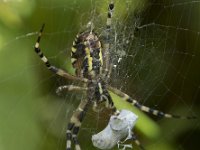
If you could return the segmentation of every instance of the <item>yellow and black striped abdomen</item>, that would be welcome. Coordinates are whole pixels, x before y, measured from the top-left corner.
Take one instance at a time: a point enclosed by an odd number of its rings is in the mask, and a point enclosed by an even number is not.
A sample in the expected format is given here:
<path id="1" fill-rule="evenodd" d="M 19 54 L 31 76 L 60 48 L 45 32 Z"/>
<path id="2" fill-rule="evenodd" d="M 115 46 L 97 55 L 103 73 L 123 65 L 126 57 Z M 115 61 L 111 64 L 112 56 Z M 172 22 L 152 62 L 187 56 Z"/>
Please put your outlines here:
<path id="1" fill-rule="evenodd" d="M 101 43 L 98 38 L 96 34 L 92 32 L 84 32 L 78 35 L 73 43 L 71 55 L 71 60 L 72 64 L 76 71 L 76 75 L 81 77 L 90 78 L 94 78 L 98 75 L 101 74 L 103 62 L 102 59 L 102 50 Z"/>

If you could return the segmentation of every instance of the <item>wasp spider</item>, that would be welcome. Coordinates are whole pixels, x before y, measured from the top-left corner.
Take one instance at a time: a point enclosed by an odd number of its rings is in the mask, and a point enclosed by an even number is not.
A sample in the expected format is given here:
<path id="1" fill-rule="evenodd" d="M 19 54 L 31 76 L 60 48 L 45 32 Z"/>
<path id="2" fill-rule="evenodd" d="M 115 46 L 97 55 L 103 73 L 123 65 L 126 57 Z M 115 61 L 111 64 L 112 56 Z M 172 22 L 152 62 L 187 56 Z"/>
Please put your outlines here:
<path id="1" fill-rule="evenodd" d="M 83 82 L 85 86 L 81 87 L 72 85 L 67 85 L 61 86 L 57 89 L 57 93 L 60 93 L 62 91 L 86 91 L 86 99 L 81 101 L 77 109 L 73 114 L 67 127 L 66 136 L 66 150 L 72 150 L 72 140 L 76 150 L 81 150 L 77 137 L 82 122 L 85 116 L 89 106 L 92 105 L 94 109 L 101 103 L 106 103 L 106 107 L 113 110 L 114 115 L 118 115 L 120 111 L 116 108 L 110 95 L 108 91 L 110 91 L 121 97 L 123 101 L 127 101 L 135 107 L 147 113 L 161 117 L 170 118 L 182 118 L 191 119 L 194 117 L 185 117 L 169 114 L 164 113 L 158 110 L 155 110 L 148 107 L 142 105 L 136 100 L 132 98 L 123 92 L 119 90 L 108 85 L 108 80 L 111 74 L 112 66 L 110 63 L 110 58 L 109 54 L 110 48 L 110 33 L 113 13 L 114 7 L 114 3 L 111 1 L 108 6 L 108 11 L 106 25 L 106 30 L 105 41 L 100 41 L 98 35 L 94 32 L 92 28 L 78 34 L 73 43 L 71 54 L 71 62 L 76 72 L 76 76 L 71 75 L 64 70 L 52 65 L 48 60 L 43 53 L 40 48 L 40 41 L 42 33 L 44 28 L 44 24 L 43 24 L 38 37 L 37 41 L 35 45 L 35 51 L 39 56 L 49 70 L 58 75 L 67 79 Z M 133 134 L 133 140 L 141 149 L 145 149 L 143 147 Z"/>

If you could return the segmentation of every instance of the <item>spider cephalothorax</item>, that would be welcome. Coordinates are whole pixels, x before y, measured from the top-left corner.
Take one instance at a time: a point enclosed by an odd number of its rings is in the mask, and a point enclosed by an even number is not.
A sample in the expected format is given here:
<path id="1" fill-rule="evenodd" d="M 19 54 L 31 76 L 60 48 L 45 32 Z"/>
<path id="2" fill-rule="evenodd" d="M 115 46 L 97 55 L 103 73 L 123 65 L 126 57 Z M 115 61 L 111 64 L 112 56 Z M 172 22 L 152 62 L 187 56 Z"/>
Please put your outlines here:
<path id="1" fill-rule="evenodd" d="M 112 64 L 110 64 L 110 34 L 112 13 L 114 9 L 114 4 L 112 0 L 108 6 L 108 12 L 106 25 L 106 29 L 105 41 L 100 41 L 98 36 L 92 29 L 78 34 L 74 41 L 72 46 L 71 57 L 72 66 L 75 68 L 76 75 L 71 75 L 64 70 L 52 65 L 51 64 L 43 53 L 40 48 L 40 42 L 41 36 L 44 28 L 44 24 L 39 33 L 37 41 L 35 45 L 35 51 L 39 56 L 49 70 L 58 75 L 67 79 L 83 82 L 83 87 L 72 85 L 65 85 L 58 87 L 56 92 L 59 93 L 63 91 L 82 91 L 86 93 L 86 98 L 80 102 L 78 108 L 74 111 L 72 116 L 68 124 L 66 134 L 66 150 L 71 150 L 72 144 L 71 140 L 75 145 L 75 150 L 81 150 L 77 137 L 82 122 L 89 106 L 92 104 L 94 109 L 99 105 L 97 104 L 105 103 L 107 108 L 112 109 L 114 114 L 117 115 L 119 114 L 119 110 L 117 110 L 110 95 L 108 91 L 110 91 L 121 97 L 125 101 L 130 103 L 137 108 L 147 113 L 161 117 L 170 118 L 182 118 L 191 119 L 195 117 L 185 117 L 169 114 L 164 113 L 160 111 L 152 109 L 141 104 L 136 100 L 132 98 L 123 92 L 119 90 L 108 85 L 107 81 L 110 77 L 111 72 L 112 68 Z M 133 136 L 132 140 L 142 149 L 144 149 L 138 140 Z"/>

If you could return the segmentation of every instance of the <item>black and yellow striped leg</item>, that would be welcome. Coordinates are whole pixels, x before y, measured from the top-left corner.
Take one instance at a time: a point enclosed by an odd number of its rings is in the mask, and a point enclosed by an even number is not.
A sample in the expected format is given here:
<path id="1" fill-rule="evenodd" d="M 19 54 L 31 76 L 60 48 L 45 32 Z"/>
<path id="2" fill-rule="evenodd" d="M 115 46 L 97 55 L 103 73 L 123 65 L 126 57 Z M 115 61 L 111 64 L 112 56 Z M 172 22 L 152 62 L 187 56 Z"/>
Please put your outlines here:
<path id="1" fill-rule="evenodd" d="M 108 89 L 103 89 L 103 93 L 101 94 L 105 97 L 103 97 L 104 99 L 102 100 L 106 103 L 106 107 L 112 110 L 113 114 L 117 116 L 118 114 L 119 116 L 120 111 L 118 110 L 117 109 L 114 104 L 112 98 L 107 90 Z"/>
<path id="2" fill-rule="evenodd" d="M 88 80 L 89 79 L 76 77 L 74 76 L 69 74 L 65 71 L 52 65 L 51 65 L 46 56 L 44 56 L 44 55 L 40 48 L 40 41 L 42 34 L 45 25 L 43 24 L 41 29 L 40 30 L 39 35 L 37 39 L 37 41 L 35 45 L 35 51 L 39 56 L 49 70 L 58 75 L 64 77 L 68 79 L 80 81 L 85 82 L 86 82 L 87 84 Z"/>
<path id="3" fill-rule="evenodd" d="M 59 96 L 61 93 L 61 92 L 66 91 L 66 92 L 71 91 L 87 91 L 88 89 L 89 88 L 83 87 L 72 85 L 64 85 L 59 87 L 58 87 L 56 91 L 56 92 Z"/>
<path id="4" fill-rule="evenodd" d="M 88 107 L 90 103 L 90 101 L 84 101 L 86 100 L 82 101 L 81 102 L 78 107 L 76 111 L 74 112 L 72 116 L 69 124 L 68 125 L 66 135 L 66 150 L 71 150 L 72 141 L 71 143 L 72 139 L 75 145 L 75 150 L 81 150 L 77 137 L 77 135 L 81 126 L 81 124 L 87 111 Z"/>
<path id="5" fill-rule="evenodd" d="M 161 118 L 170 118 L 185 119 L 194 119 L 197 117 L 193 116 L 184 116 L 169 114 L 165 113 L 161 111 L 150 108 L 146 106 L 142 105 L 136 100 L 131 98 L 131 97 L 117 89 L 110 86 L 108 86 L 108 89 L 117 95 L 121 97 L 122 97 L 123 100 L 128 102 L 132 104 L 132 105 L 136 107 L 142 111 L 146 112 L 153 115 L 157 116 Z"/>
<path id="6" fill-rule="evenodd" d="M 109 3 L 108 10 L 106 25 L 106 37 L 105 37 L 106 39 L 104 45 L 104 49 L 105 65 L 105 74 L 108 74 L 109 70 L 110 62 L 110 33 L 112 20 L 112 16 L 114 8 L 114 2 L 112 1 Z"/>
<path id="7" fill-rule="evenodd" d="M 137 138 L 133 133 L 131 139 L 133 141 L 134 141 L 137 146 L 140 147 L 141 150 L 145 150 L 145 149 Z"/>
<path id="8" fill-rule="evenodd" d="M 68 125 L 66 135 L 66 150 L 71 150 L 71 149 L 72 141 L 71 143 L 72 139 L 72 134 L 71 130 L 73 129 L 74 125 L 74 123 L 70 123 L 72 122 L 68 123 Z"/>

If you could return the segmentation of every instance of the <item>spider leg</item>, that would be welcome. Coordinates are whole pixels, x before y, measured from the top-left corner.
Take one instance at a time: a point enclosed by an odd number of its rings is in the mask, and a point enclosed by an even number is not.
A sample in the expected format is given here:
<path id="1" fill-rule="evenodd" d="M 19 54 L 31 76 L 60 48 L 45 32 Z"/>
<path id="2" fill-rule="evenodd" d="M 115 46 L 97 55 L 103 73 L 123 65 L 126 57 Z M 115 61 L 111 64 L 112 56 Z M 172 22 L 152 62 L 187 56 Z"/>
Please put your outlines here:
<path id="1" fill-rule="evenodd" d="M 103 77 L 106 83 L 110 83 L 109 82 L 111 75 L 113 67 L 113 64 L 111 62 L 110 65 L 107 71 L 105 69 L 106 72 L 104 76 Z"/>
<path id="2" fill-rule="evenodd" d="M 86 100 L 83 101 L 82 100 L 78 107 L 76 111 L 73 114 L 71 118 L 69 123 L 68 124 L 66 135 L 66 150 L 71 150 L 71 142 L 73 139 L 73 141 L 75 145 L 75 150 L 81 150 L 77 137 L 77 135 L 81 126 L 81 124 L 88 109 L 88 107 L 90 103 L 90 101 Z"/>
<path id="3" fill-rule="evenodd" d="M 132 104 L 132 105 L 136 107 L 142 111 L 146 112 L 148 113 L 162 118 L 162 117 L 166 118 L 170 118 L 185 119 L 194 119 L 197 117 L 193 116 L 183 116 L 171 114 L 165 113 L 161 111 L 154 109 L 150 108 L 139 103 L 137 100 L 133 99 L 129 96 L 123 92 L 117 89 L 110 86 L 107 86 L 109 90 L 116 94 L 117 95 L 121 97 L 122 97 L 123 100 L 128 102 Z"/>
<path id="4" fill-rule="evenodd" d="M 117 109 L 114 105 L 114 104 L 110 95 L 105 95 L 103 94 L 101 95 L 102 99 L 99 103 L 95 102 L 93 103 L 93 107 L 92 108 L 94 112 L 98 112 L 102 111 L 102 109 L 98 109 L 98 105 L 102 103 L 105 103 L 105 107 L 112 110 L 112 111 L 114 115 L 117 115 L 121 112 L 118 110 Z"/>
<path id="5" fill-rule="evenodd" d="M 40 30 L 39 35 L 37 39 L 37 41 L 35 45 L 35 51 L 39 56 L 49 70 L 58 75 L 64 77 L 68 79 L 80 81 L 84 82 L 88 82 L 88 79 L 84 78 L 75 77 L 75 76 L 69 74 L 65 71 L 52 65 L 51 65 L 46 56 L 44 56 L 44 55 L 40 48 L 40 41 L 42 34 L 45 25 L 43 24 L 41 29 Z"/>
<path id="6" fill-rule="evenodd" d="M 131 140 L 133 140 L 138 147 L 140 147 L 141 150 L 145 150 L 145 149 L 137 138 L 135 134 L 132 134 Z"/>
<path id="7" fill-rule="evenodd" d="M 106 107 L 112 110 L 114 115 L 118 115 L 120 112 L 115 106 L 113 102 L 112 98 L 106 88 L 105 90 L 104 88 L 103 93 L 103 101 L 105 101 L 106 105 Z"/>
<path id="8" fill-rule="evenodd" d="M 110 34 L 112 19 L 112 15 L 114 8 L 114 4 L 112 0 L 109 4 L 108 9 L 107 19 L 106 24 L 106 34 L 104 46 L 104 50 L 105 64 L 105 74 L 108 74 L 109 70 L 110 60 Z"/>
<path id="9" fill-rule="evenodd" d="M 56 91 L 56 92 L 59 96 L 61 93 L 61 92 L 66 91 L 86 91 L 89 89 L 85 87 L 81 87 L 73 85 L 62 85 L 64 86 L 59 86 Z"/>

